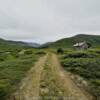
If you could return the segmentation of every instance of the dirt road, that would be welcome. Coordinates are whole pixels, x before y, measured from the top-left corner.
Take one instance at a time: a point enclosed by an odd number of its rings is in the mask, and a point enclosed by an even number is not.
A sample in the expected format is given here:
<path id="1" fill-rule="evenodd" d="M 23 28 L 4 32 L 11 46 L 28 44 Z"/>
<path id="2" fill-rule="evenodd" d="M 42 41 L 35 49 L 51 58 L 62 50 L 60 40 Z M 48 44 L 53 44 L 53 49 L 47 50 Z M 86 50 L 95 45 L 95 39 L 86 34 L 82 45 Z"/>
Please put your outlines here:
<path id="1" fill-rule="evenodd" d="M 35 66 L 31 69 L 27 75 L 27 77 L 23 79 L 20 86 L 16 92 L 14 94 L 10 100 L 93 100 L 91 95 L 85 91 L 85 92 L 81 89 L 73 82 L 68 74 L 64 70 L 61 66 L 58 59 L 56 55 L 51 53 L 52 54 L 47 54 L 47 55 L 41 58 L 40 58 L 38 62 L 36 62 Z"/>

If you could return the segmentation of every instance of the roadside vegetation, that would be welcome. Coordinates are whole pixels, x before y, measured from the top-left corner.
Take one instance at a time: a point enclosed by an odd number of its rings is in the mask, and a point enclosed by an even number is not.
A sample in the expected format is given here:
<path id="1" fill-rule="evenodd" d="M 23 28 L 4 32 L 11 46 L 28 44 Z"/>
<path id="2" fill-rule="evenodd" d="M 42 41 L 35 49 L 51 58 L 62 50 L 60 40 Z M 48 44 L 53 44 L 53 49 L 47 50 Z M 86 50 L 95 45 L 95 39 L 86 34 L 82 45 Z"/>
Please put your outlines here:
<path id="1" fill-rule="evenodd" d="M 35 63 L 37 59 L 40 55 L 44 54 L 41 50 L 42 53 L 40 54 L 37 53 L 40 52 L 39 50 L 36 50 L 32 48 L 24 47 L 26 48 L 22 47 L 19 48 L 15 47 L 14 47 L 10 49 L 8 48 L 0 48 L 0 100 L 7 100 L 5 99 L 9 97 L 11 93 L 15 91 L 22 78 L 25 77 L 26 74 L 28 70 L 32 67 L 33 67 L 34 61 Z"/>
<path id="2" fill-rule="evenodd" d="M 65 51 L 62 55 L 61 53 L 60 59 L 61 57 L 61 63 L 65 69 L 66 71 L 70 71 L 74 76 L 77 75 L 78 75 L 83 78 L 83 79 L 87 81 L 88 85 L 87 87 L 89 91 L 90 92 L 97 98 L 99 98 L 100 96 L 100 49 L 88 49 L 90 50 L 82 51 L 66 50 Z"/>

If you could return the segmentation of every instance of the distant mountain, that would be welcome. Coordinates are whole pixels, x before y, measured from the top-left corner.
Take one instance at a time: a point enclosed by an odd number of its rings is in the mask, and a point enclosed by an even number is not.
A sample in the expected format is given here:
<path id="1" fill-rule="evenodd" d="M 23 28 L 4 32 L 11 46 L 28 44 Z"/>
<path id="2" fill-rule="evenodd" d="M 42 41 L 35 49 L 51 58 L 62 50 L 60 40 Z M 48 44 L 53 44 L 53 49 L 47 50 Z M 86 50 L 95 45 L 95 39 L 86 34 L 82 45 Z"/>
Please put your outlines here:
<path id="1" fill-rule="evenodd" d="M 26 43 L 27 45 L 35 48 L 39 48 L 41 45 L 37 43 Z"/>
<path id="2" fill-rule="evenodd" d="M 83 42 L 84 41 L 89 43 L 93 46 L 92 47 L 96 48 L 100 48 L 100 36 L 96 35 L 90 35 L 80 34 L 69 38 L 65 38 L 57 41 L 55 42 L 49 42 L 42 45 L 35 43 L 30 43 L 18 41 L 12 41 L 8 40 L 0 39 L 0 50 L 3 49 L 7 48 L 11 49 L 12 47 L 15 48 L 29 47 L 40 48 L 44 48 L 48 47 L 53 48 L 72 48 L 75 43 L 79 42 Z"/>
<path id="3" fill-rule="evenodd" d="M 96 35 L 90 35 L 80 34 L 69 38 L 65 38 L 52 43 L 48 44 L 49 47 L 56 48 L 61 48 L 59 47 L 64 48 L 72 48 L 75 43 L 79 42 L 83 42 L 84 41 L 89 43 L 93 46 L 91 47 L 99 48 L 100 46 L 100 36 Z"/>
<path id="4" fill-rule="evenodd" d="M 36 48 L 40 46 L 40 44 L 27 42 L 17 41 L 6 41 L 9 42 L 11 44 L 15 45 L 28 46 L 32 47 L 36 47 Z"/>
<path id="5" fill-rule="evenodd" d="M 50 45 L 54 43 L 52 42 L 48 42 L 46 43 L 45 43 L 39 46 L 39 48 L 46 48 L 50 46 Z"/>
<path id="6" fill-rule="evenodd" d="M 14 41 L 8 40 L 0 39 L 0 50 L 2 50 L 9 49 L 9 50 L 13 48 L 17 49 L 18 48 L 23 48 L 32 47 L 36 48 L 40 46 L 39 44 L 34 43 L 30 43 L 18 41 Z"/>

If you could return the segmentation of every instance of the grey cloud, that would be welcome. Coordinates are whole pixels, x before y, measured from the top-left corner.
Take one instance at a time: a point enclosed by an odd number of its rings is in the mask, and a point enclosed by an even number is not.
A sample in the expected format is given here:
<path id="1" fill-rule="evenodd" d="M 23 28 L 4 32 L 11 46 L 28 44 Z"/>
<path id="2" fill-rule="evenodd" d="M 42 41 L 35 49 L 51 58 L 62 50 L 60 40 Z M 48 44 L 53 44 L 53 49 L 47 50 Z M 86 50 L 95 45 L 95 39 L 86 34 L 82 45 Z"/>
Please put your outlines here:
<path id="1" fill-rule="evenodd" d="M 98 0 L 0 0 L 0 37 L 3 38 L 15 40 L 32 41 L 41 42 L 41 43 L 49 41 L 53 41 L 60 38 L 71 36 L 78 33 L 95 34 L 100 34 L 99 31 L 100 33 L 100 5 L 99 7 L 100 1 Z"/>

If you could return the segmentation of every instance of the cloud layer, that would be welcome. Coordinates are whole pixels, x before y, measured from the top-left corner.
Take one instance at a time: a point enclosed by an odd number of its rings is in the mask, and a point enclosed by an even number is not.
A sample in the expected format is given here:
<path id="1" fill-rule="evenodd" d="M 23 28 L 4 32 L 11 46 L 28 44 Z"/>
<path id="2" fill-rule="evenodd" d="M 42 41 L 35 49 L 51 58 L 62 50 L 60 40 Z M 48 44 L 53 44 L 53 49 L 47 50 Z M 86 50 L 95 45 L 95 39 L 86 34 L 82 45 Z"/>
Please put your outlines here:
<path id="1" fill-rule="evenodd" d="M 94 34 L 100 35 L 100 5 L 99 7 L 100 1 L 98 0 L 0 0 L 0 37 L 2 38 L 15 40 L 30 41 L 44 43 L 42 42 L 52 41 L 61 38 L 71 36 L 75 34 L 81 33 Z"/>

